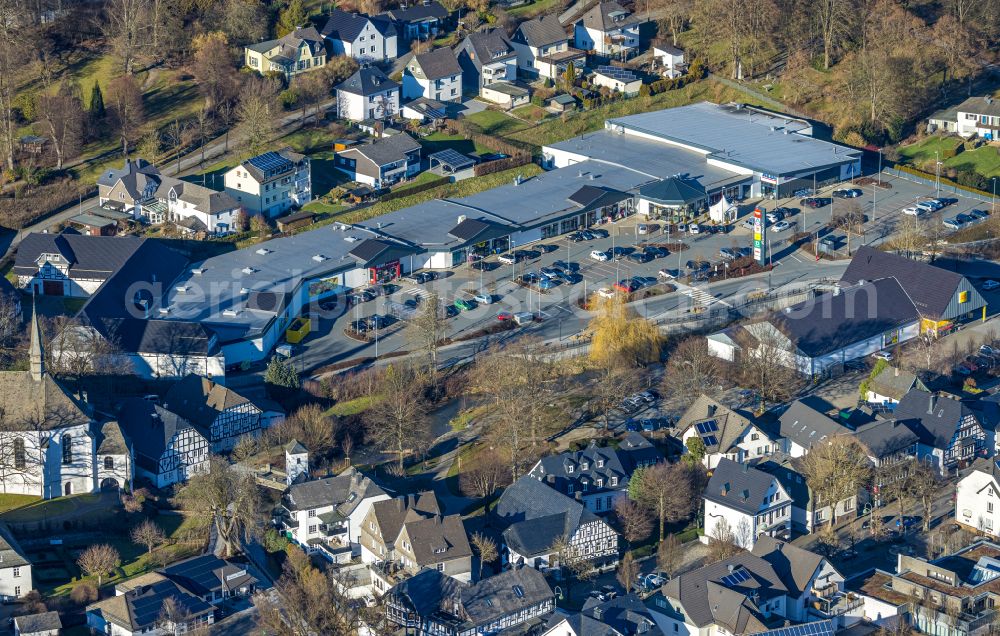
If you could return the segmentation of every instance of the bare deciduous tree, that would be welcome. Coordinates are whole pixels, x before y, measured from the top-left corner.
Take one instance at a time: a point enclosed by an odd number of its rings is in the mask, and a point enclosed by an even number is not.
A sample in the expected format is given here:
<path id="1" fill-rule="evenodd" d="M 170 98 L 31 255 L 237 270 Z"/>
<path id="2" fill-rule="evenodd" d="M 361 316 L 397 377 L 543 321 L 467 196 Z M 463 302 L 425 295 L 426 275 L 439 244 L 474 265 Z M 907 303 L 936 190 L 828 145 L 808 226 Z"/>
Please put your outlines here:
<path id="1" fill-rule="evenodd" d="M 479 579 L 482 580 L 483 563 L 491 563 L 497 560 L 499 556 L 498 549 L 495 541 L 480 532 L 476 532 L 470 538 L 470 542 L 479 557 Z"/>
<path id="2" fill-rule="evenodd" d="M 77 564 L 83 572 L 89 576 L 98 576 L 98 587 L 102 585 L 103 577 L 109 572 L 117 567 L 120 563 L 120 556 L 117 550 L 109 544 L 96 544 L 90 546 L 79 555 Z"/>
<path id="3" fill-rule="evenodd" d="M 478 454 L 473 465 L 466 467 L 460 472 L 459 483 L 463 493 L 486 499 L 490 497 L 501 487 L 509 482 L 511 473 L 504 461 L 493 451 Z"/>
<path id="4" fill-rule="evenodd" d="M 615 501 L 614 510 L 624 537 L 630 545 L 649 536 L 653 526 L 652 520 L 647 509 L 626 497 L 618 497 Z"/>
<path id="5" fill-rule="evenodd" d="M 165 535 L 160 526 L 150 519 L 145 519 L 132 529 L 130 536 L 134 543 L 147 547 L 147 553 L 151 554 L 154 548 L 161 544 L 165 539 Z"/>
<path id="6" fill-rule="evenodd" d="M 259 498 L 255 481 L 251 474 L 232 469 L 224 458 L 214 455 L 209 458 L 209 472 L 192 476 L 178 491 L 176 500 L 183 510 L 210 520 L 224 546 L 224 555 L 231 555 L 239 550 L 241 539 L 256 531 L 259 518 L 258 510 Z"/>
<path id="7" fill-rule="evenodd" d="M 640 572 L 640 565 L 636 560 L 632 552 L 627 550 L 617 567 L 616 576 L 618 582 L 624 589 L 627 595 L 636 584 L 637 577 Z"/>
<path id="8" fill-rule="evenodd" d="M 859 489 L 870 479 L 870 464 L 865 450 L 853 436 L 841 435 L 829 439 L 810 449 L 803 461 L 802 469 L 809 487 L 818 496 L 818 506 L 830 505 L 832 512 L 830 518 L 831 527 L 837 521 L 837 503 L 856 495 Z"/>
<path id="9" fill-rule="evenodd" d="M 425 405 L 422 398 L 425 380 L 419 370 L 411 364 L 403 362 L 397 365 L 389 365 L 384 373 L 377 397 L 367 416 L 369 434 L 378 446 L 386 452 L 396 455 L 399 468 L 403 469 L 406 456 L 410 454 L 429 437 Z"/>
<path id="10" fill-rule="evenodd" d="M 84 115 L 81 98 L 76 87 L 67 83 L 62 83 L 54 94 L 41 94 L 38 99 L 38 113 L 40 121 L 44 124 L 56 156 L 56 170 L 62 170 L 66 159 L 74 157 L 79 152 L 83 138 Z"/>
<path id="11" fill-rule="evenodd" d="M 240 95 L 240 100 L 236 109 L 236 118 L 239 122 L 239 130 L 243 137 L 249 154 L 254 155 L 259 154 L 270 139 L 275 127 L 274 119 L 276 115 L 275 97 L 278 92 L 278 86 L 274 80 L 258 77 L 250 77 L 243 86 Z"/>
<path id="12" fill-rule="evenodd" d="M 716 386 L 720 379 L 720 367 L 718 358 L 710 354 L 705 337 L 689 337 L 678 343 L 668 360 L 662 386 L 665 393 L 675 396 L 688 404 L 701 394 Z"/>
<path id="13" fill-rule="evenodd" d="M 675 521 L 688 518 L 694 511 L 698 503 L 704 480 L 703 468 L 682 463 L 670 464 L 664 462 L 652 466 L 639 469 L 634 472 L 628 487 L 629 497 L 653 512 L 659 524 L 659 541 L 665 540 L 665 524 L 669 521 Z"/>
<path id="14" fill-rule="evenodd" d="M 130 143 L 137 137 L 144 118 L 144 110 L 142 92 L 134 77 L 130 75 L 123 75 L 111 81 L 108 88 L 109 109 L 115 126 L 119 133 L 122 145 L 123 155 L 127 157 Z"/>
<path id="15" fill-rule="evenodd" d="M 664 540 L 659 543 L 657 550 L 657 566 L 661 571 L 673 576 L 677 571 L 681 563 L 683 555 L 681 545 L 675 534 L 669 534 Z"/>
<path id="16" fill-rule="evenodd" d="M 280 425 L 284 429 L 280 432 L 288 439 L 297 439 L 312 453 L 319 457 L 323 456 L 332 451 L 336 434 L 336 428 L 333 419 L 325 413 L 324 409 L 317 404 L 310 404 L 299 408 Z"/>
<path id="17" fill-rule="evenodd" d="M 794 355 L 789 346 L 787 339 L 775 331 L 768 322 L 752 324 L 745 327 L 757 341 L 757 347 L 746 347 L 741 353 L 739 360 L 739 371 L 741 383 L 748 388 L 754 390 L 761 400 L 759 407 L 762 411 L 768 402 L 780 402 L 790 396 L 799 382 L 797 371 L 789 365 L 795 360 Z"/>
<path id="18" fill-rule="evenodd" d="M 438 350 L 446 334 L 448 325 L 441 300 L 437 293 L 432 292 L 423 302 L 421 307 L 413 318 L 407 323 L 406 330 L 407 334 L 417 346 L 429 356 L 431 370 L 436 374 L 438 358 Z"/>
<path id="19" fill-rule="evenodd" d="M 150 29 L 150 0 L 111 0 L 107 4 L 104 19 L 102 23 L 105 36 L 110 43 L 119 62 L 119 68 L 127 75 L 132 75 L 140 53 L 148 42 L 147 36 Z"/>
<path id="20" fill-rule="evenodd" d="M 709 551 L 709 557 L 714 562 L 721 561 L 741 552 L 742 548 L 738 543 L 735 531 L 729 524 L 727 519 L 721 518 L 716 524 L 710 534 Z"/>

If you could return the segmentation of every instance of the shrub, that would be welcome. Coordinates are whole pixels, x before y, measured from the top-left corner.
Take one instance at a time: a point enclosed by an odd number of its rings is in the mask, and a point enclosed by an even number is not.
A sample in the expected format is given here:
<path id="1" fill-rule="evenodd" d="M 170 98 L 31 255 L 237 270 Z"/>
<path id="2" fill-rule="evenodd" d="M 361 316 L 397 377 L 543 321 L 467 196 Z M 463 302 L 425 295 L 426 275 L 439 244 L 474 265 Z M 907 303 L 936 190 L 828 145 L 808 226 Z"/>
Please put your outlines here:
<path id="1" fill-rule="evenodd" d="M 87 581 L 82 581 L 73 587 L 70 593 L 70 597 L 73 602 L 79 605 L 85 605 L 93 602 L 98 599 L 98 591 L 96 586 L 93 582 Z"/>
<path id="2" fill-rule="evenodd" d="M 284 109 L 289 110 L 294 109 L 299 100 L 299 95 L 295 89 L 288 89 L 281 92 L 279 96 L 279 99 Z"/>

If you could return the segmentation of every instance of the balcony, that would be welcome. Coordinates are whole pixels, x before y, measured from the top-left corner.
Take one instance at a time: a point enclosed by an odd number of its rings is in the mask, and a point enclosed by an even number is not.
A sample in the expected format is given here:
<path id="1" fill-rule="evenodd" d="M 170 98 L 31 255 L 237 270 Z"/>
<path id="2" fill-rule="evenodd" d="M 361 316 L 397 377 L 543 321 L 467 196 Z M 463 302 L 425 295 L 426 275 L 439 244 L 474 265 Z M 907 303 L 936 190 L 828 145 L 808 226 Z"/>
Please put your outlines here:
<path id="1" fill-rule="evenodd" d="M 832 595 L 825 596 L 814 599 L 809 609 L 810 613 L 819 616 L 820 618 L 827 619 L 845 614 L 850 611 L 858 608 L 862 606 L 864 602 L 862 598 L 852 593 L 845 593 L 838 591 Z"/>

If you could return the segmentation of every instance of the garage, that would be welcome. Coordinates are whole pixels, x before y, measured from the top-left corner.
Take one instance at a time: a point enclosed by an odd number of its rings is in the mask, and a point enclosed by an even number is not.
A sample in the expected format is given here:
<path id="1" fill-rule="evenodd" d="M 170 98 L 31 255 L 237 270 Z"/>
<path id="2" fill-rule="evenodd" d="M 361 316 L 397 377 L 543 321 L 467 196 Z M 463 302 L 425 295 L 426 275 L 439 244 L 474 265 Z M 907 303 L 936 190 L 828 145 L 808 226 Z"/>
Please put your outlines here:
<path id="1" fill-rule="evenodd" d="M 43 295 L 56 296 L 64 296 L 64 283 L 60 280 L 42 280 L 42 291 Z"/>

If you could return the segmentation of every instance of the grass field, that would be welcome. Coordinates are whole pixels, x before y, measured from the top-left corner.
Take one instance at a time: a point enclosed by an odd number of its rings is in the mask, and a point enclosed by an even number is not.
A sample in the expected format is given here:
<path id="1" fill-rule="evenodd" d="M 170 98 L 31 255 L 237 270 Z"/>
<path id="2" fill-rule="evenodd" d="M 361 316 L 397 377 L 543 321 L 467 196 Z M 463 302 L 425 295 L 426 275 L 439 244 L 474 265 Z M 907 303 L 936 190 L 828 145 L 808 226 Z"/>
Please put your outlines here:
<path id="1" fill-rule="evenodd" d="M 488 153 L 492 151 L 489 148 L 479 145 L 462 135 L 449 135 L 443 132 L 436 132 L 420 140 L 423 147 L 423 154 L 426 156 L 445 149 L 452 149 L 463 154 L 480 153 Z"/>
<path id="2" fill-rule="evenodd" d="M 0 516 L 0 521 L 12 523 L 26 523 L 66 516 L 71 514 L 78 519 L 82 517 L 100 517 L 105 516 L 110 508 L 118 504 L 114 497 L 105 497 L 101 494 L 85 494 L 68 497 L 62 497 L 46 500 L 34 498 L 34 502 L 8 510 Z M 13 495 L 4 495 L 9 498 Z"/>
<path id="3" fill-rule="evenodd" d="M 554 7 L 560 5 L 560 0 L 534 0 L 533 2 L 510 9 L 506 12 L 512 17 L 521 18 L 530 18 L 538 16 L 548 12 Z"/>
<path id="4" fill-rule="evenodd" d="M 40 497 L 28 495 L 9 494 L 5 493 L 0 495 L 0 513 L 4 513 L 14 509 L 23 507 L 41 501 Z"/>
<path id="5" fill-rule="evenodd" d="M 966 169 L 970 168 L 982 175 L 988 177 L 1000 176 L 1000 150 L 995 146 L 985 145 L 977 149 L 965 151 L 943 161 L 944 168 Z M 897 150 L 907 163 L 930 172 L 934 172 L 935 152 L 941 153 L 946 149 L 952 148 L 960 141 L 957 137 L 933 135 L 913 144 L 901 147 Z"/>
<path id="6" fill-rule="evenodd" d="M 338 403 L 326 411 L 325 415 L 332 416 L 340 416 L 340 417 L 359 414 L 371 407 L 374 403 L 376 398 L 372 396 L 364 396 Z"/>
<path id="7" fill-rule="evenodd" d="M 501 136 L 507 135 L 524 127 L 525 123 L 500 111 L 487 109 L 467 116 L 465 119 L 480 126 L 485 134 Z"/>

